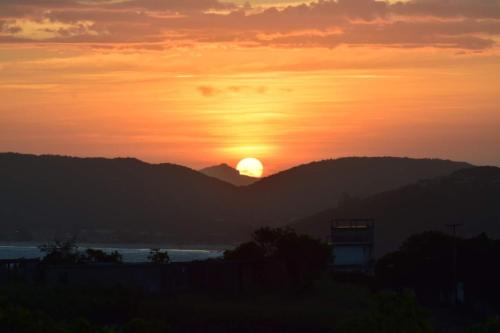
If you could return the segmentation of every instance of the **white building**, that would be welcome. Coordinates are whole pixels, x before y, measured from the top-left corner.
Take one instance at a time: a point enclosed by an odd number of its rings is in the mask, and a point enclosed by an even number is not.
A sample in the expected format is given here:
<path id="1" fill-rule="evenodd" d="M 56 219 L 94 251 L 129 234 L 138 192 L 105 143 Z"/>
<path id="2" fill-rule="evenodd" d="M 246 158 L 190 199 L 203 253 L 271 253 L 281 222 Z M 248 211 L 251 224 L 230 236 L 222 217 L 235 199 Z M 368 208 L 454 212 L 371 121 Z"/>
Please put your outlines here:
<path id="1" fill-rule="evenodd" d="M 374 235 L 374 219 L 334 219 L 331 223 L 332 267 L 337 271 L 355 271 L 368 273 L 372 271 L 373 257 Z"/>

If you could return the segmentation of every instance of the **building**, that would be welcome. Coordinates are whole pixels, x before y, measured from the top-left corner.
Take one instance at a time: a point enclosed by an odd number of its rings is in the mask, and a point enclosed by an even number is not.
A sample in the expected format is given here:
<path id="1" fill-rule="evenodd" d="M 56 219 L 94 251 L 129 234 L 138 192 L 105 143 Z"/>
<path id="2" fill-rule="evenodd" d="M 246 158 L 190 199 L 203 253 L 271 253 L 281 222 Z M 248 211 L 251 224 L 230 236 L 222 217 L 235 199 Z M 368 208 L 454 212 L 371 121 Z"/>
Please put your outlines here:
<path id="1" fill-rule="evenodd" d="M 374 219 L 334 219 L 331 223 L 331 233 L 330 237 L 332 248 L 332 266 L 335 271 L 371 273 L 373 266 L 374 230 Z"/>

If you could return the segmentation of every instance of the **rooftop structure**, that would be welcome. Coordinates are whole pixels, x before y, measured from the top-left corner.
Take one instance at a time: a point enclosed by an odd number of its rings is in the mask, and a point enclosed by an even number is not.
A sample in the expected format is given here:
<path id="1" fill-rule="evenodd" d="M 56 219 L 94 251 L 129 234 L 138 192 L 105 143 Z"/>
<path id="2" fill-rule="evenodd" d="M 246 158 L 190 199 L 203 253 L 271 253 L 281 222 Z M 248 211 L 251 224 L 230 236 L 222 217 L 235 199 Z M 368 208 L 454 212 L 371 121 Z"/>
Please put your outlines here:
<path id="1" fill-rule="evenodd" d="M 368 273 L 372 271 L 374 238 L 374 219 L 335 219 L 331 221 L 331 233 L 330 237 L 332 248 L 332 265 L 334 270 L 339 271 L 355 271 Z"/>

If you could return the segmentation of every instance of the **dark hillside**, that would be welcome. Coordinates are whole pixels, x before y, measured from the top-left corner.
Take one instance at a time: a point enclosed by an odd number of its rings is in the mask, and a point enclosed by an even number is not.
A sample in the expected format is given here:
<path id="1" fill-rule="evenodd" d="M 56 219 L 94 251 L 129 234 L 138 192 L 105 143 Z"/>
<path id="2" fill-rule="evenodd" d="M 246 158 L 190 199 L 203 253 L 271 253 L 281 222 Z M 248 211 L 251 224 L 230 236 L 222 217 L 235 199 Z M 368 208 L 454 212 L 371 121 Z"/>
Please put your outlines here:
<path id="1" fill-rule="evenodd" d="M 378 194 L 362 200 L 353 200 L 336 209 L 327 210 L 302 220 L 294 225 L 298 230 L 324 237 L 328 232 L 328 222 L 333 218 L 372 217 L 376 219 L 376 251 L 378 255 L 396 250 L 400 243 L 410 235 L 428 230 L 437 230 L 446 231 L 446 224 L 453 223 L 461 223 L 465 225 L 458 230 L 462 236 L 475 236 L 483 232 L 492 237 L 500 238 L 500 168 L 492 167 L 478 167 L 457 171 L 451 175 L 423 181 L 394 190 Z"/>
<path id="2" fill-rule="evenodd" d="M 447 175 L 460 169 L 470 167 L 467 163 L 455 162 L 446 160 L 385 157 L 368 157 L 362 158 L 352 157 L 316 162 L 296 167 L 266 178 L 246 188 L 247 202 L 256 203 L 252 210 L 257 218 L 263 219 L 266 224 L 280 224 L 287 223 L 336 206 L 342 198 L 355 197 L 363 198 L 373 194 L 393 189 L 421 180 Z"/>
<path id="3" fill-rule="evenodd" d="M 237 189 L 231 185 L 182 166 L 167 164 L 151 165 L 132 158 L 105 159 L 101 158 L 77 158 L 58 156 L 40 156 L 13 154 L 0 154 L 0 160 L 2 189 L 0 193 L 0 222 L 3 229 L 16 228 L 68 231 L 86 229 L 99 229 L 166 232 L 169 238 L 203 237 L 210 238 L 212 233 L 229 232 L 232 228 L 223 222 L 234 213 L 233 208 L 238 206 L 235 201 Z"/>

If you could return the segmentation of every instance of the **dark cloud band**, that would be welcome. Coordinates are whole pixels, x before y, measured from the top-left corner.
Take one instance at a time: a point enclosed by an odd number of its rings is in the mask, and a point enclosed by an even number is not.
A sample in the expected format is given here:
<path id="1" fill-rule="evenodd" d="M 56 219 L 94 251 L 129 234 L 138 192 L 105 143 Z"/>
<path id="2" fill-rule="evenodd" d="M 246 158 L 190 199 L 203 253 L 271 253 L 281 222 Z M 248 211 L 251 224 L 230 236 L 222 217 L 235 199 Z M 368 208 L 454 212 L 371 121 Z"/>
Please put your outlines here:
<path id="1" fill-rule="evenodd" d="M 500 0 L 415 0 L 407 2 L 392 3 L 370 0 L 351 0 L 321 1 L 307 4 L 259 9 L 216 0 L 159 0 L 99 1 L 47 0 L 1 0 L 0 5 L 0 42 L 35 41 L 39 43 L 61 42 L 74 43 L 149 43 L 184 44 L 206 42 L 228 42 L 257 45 L 305 47 L 334 47 L 338 45 L 381 45 L 397 47 L 423 47 L 427 46 L 479 50 L 494 47 L 496 38 L 500 33 Z M 27 22 L 32 22 L 30 32 L 23 29 Z"/>

